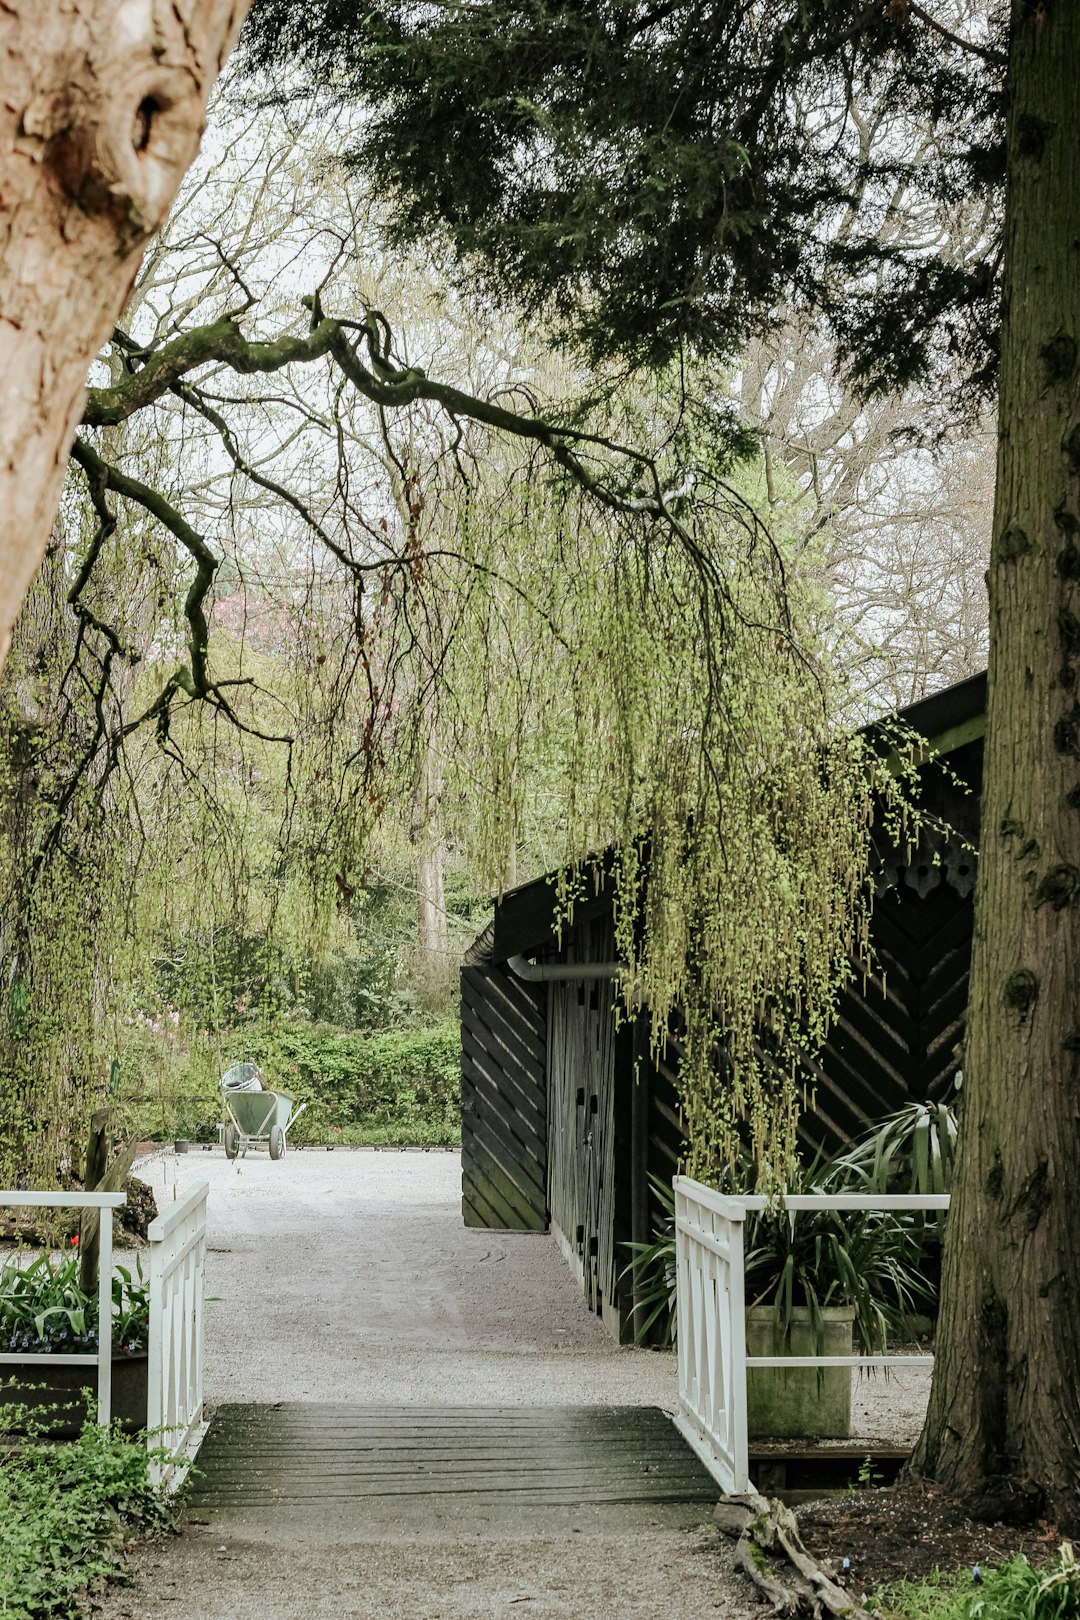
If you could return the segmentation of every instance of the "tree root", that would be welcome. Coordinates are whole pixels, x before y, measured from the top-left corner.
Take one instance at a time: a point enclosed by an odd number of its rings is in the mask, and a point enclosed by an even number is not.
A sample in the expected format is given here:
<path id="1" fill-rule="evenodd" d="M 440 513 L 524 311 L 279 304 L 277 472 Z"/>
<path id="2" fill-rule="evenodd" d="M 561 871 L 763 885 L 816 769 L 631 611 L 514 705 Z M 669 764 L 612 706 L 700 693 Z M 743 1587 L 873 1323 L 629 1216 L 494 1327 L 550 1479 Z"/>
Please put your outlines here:
<path id="1" fill-rule="evenodd" d="M 843 1617 L 847 1620 L 869 1620 L 867 1613 L 823 1568 L 816 1565 L 802 1544 L 793 1512 L 779 1501 L 754 1494 L 723 1497 L 713 1515 L 722 1532 L 737 1539 L 736 1564 L 756 1584 L 771 1605 L 773 1614 L 797 1620 L 823 1620 L 827 1616 Z"/>

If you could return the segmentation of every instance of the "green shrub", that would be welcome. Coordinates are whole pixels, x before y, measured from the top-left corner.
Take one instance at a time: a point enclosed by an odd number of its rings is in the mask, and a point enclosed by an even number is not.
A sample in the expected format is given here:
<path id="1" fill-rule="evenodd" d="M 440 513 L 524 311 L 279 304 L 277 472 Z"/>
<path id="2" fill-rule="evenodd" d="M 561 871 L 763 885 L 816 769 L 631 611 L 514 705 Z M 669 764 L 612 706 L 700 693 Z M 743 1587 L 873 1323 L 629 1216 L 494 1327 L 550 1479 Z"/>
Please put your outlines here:
<path id="1" fill-rule="evenodd" d="M 30 1441 L 0 1454 L 0 1613 L 8 1620 L 71 1620 L 84 1613 L 84 1595 L 102 1580 L 122 1573 L 124 1539 L 135 1526 L 152 1527 L 166 1522 L 170 1512 L 163 1498 L 150 1486 L 145 1442 L 100 1429 L 96 1423 L 87 1423 L 78 1439 L 65 1443 Z"/>
<path id="2" fill-rule="evenodd" d="M 976 1572 L 969 1569 L 958 1572 L 938 1573 L 918 1582 L 894 1582 L 868 1597 L 866 1607 L 886 1620 L 1080 1620 L 1080 1571 L 1071 1542 L 1063 1542 L 1055 1563 L 1034 1568 L 1022 1553 L 1002 1566 Z"/>
<path id="3" fill-rule="evenodd" d="M 212 1140 L 222 1114 L 218 1080 L 230 1063 L 249 1058 L 259 1064 L 268 1084 L 309 1105 L 291 1134 L 295 1142 L 450 1144 L 460 1140 L 460 1038 L 456 1021 L 430 1028 L 366 1034 L 283 1020 L 268 1026 L 252 1025 L 217 1038 L 197 1036 L 162 1053 L 155 1048 L 129 1055 L 128 1070 L 137 1065 L 138 1081 L 123 1084 L 122 1095 L 130 1095 L 138 1084 L 140 1100 L 123 1105 L 122 1117 L 125 1128 L 152 1139 Z"/>
<path id="4" fill-rule="evenodd" d="M 270 1084 L 310 1104 L 297 1126 L 298 1141 L 347 1141 L 454 1142 L 460 1138 L 460 1040 L 457 1024 L 446 1024 L 431 1030 L 388 1032 L 368 1037 L 351 1032 L 323 1032 L 299 1025 L 280 1028 L 256 1055 Z"/>

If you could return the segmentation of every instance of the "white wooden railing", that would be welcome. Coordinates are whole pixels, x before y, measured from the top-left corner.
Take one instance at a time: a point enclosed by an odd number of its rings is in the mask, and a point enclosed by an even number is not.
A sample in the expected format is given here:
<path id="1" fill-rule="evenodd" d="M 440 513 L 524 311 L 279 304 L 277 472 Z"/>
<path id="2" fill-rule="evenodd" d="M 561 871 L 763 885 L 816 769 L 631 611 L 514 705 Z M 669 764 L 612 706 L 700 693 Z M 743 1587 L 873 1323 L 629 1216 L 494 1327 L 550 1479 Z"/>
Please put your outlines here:
<path id="1" fill-rule="evenodd" d="M 171 1489 L 183 1477 L 204 1435 L 203 1400 L 204 1327 L 203 1308 L 208 1182 L 197 1183 L 148 1227 L 150 1306 L 147 1431 L 152 1452 L 151 1478 Z M 160 1457 L 162 1448 L 168 1452 L 168 1458 Z"/>
<path id="2" fill-rule="evenodd" d="M 745 1214 L 769 1208 L 769 1200 L 759 1195 L 724 1196 L 686 1177 L 674 1181 L 676 1228 L 677 1341 L 679 1370 L 679 1405 L 675 1423 L 727 1493 L 749 1492 L 746 1398 L 746 1365 L 762 1367 L 889 1367 L 933 1364 L 931 1355 L 746 1356 L 743 1251 Z M 783 1200 L 786 1211 L 829 1210 L 947 1210 L 949 1195 L 841 1195 L 792 1195 Z"/>
<path id="3" fill-rule="evenodd" d="M 744 1211 L 741 1204 L 685 1177 L 674 1181 L 676 1229 L 677 1344 L 680 1400 L 675 1424 L 727 1492 L 745 1491 L 747 1447 L 746 1420 L 743 1246 Z"/>
<path id="4" fill-rule="evenodd" d="M 50 1365 L 83 1365 L 97 1367 L 98 1423 L 108 1425 L 111 1414 L 112 1337 L 112 1213 L 106 1219 L 99 1218 L 98 1351 L 90 1354 L 54 1354 L 50 1352 L 0 1353 L 0 1366 L 18 1364 L 31 1360 L 39 1360 Z M 112 1210 L 123 1205 L 127 1199 L 124 1193 L 3 1190 L 0 1194 L 0 1207 L 78 1209 Z"/>

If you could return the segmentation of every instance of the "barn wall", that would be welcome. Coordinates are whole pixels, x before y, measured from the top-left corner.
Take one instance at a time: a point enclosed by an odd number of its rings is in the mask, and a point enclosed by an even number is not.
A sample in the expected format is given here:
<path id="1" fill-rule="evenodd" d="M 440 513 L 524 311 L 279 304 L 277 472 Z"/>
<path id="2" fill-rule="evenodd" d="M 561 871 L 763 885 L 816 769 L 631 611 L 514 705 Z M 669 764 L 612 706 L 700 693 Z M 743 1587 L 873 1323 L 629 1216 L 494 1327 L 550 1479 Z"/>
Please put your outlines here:
<path id="1" fill-rule="evenodd" d="M 870 928 L 870 972 L 856 972 L 841 996 L 838 1014 L 824 1051 L 806 1073 L 813 1101 L 804 1114 L 799 1133 L 808 1146 L 831 1151 L 865 1132 L 907 1103 L 949 1100 L 961 1060 L 974 925 L 974 895 L 980 822 L 983 746 L 981 738 L 952 750 L 944 767 L 931 764 L 921 772 L 922 831 L 912 844 L 890 842 L 881 830 L 875 837 L 876 893 Z"/>
<path id="2" fill-rule="evenodd" d="M 643 1171 L 670 1185 L 684 1145 L 677 1088 L 678 1041 L 645 1067 L 643 1091 L 634 1099 L 632 1033 L 614 1029 L 612 982 L 531 984 L 488 962 L 462 971 L 463 1117 L 463 1208 L 466 1224 L 543 1230 L 549 1221 L 582 1284 L 587 1300 L 614 1332 L 628 1336 L 630 1299 L 620 1298 L 619 1281 L 634 1223 L 650 1237 L 662 1212 L 641 1210 Z M 906 1102 L 947 1097 L 955 1077 L 966 1009 L 975 866 L 969 845 L 977 842 L 982 744 L 977 740 L 950 752 L 947 772 L 931 767 L 925 776 L 927 824 L 958 826 L 963 836 L 946 845 L 929 834 L 913 849 L 891 847 L 882 830 L 875 841 L 878 894 L 871 926 L 873 966 L 867 978 L 857 975 L 845 991 L 827 1048 L 805 1074 L 813 1099 L 799 1126 L 803 1144 L 832 1151 Z M 494 938 L 502 925 L 506 952 L 539 937 L 551 904 L 548 886 L 531 885 L 496 911 Z M 567 961 L 610 961 L 614 954 L 610 902 L 597 895 L 567 940 Z"/>
<path id="3" fill-rule="evenodd" d="M 548 1118 L 548 1196 L 552 1228 L 580 1280 L 590 1308 L 598 1312 L 616 1335 L 619 1330 L 618 1276 L 626 1257 L 620 1246 L 623 1223 L 618 1209 L 627 1197 L 618 1187 L 623 1153 L 623 1132 L 617 1125 L 617 1036 L 613 1014 L 614 986 L 610 980 L 583 983 L 555 982 L 549 985 L 548 1022 L 549 1113 Z M 610 916 L 579 928 L 567 959 L 577 961 L 611 961 L 614 948 Z"/>
<path id="4" fill-rule="evenodd" d="M 525 984 L 502 965 L 465 966 L 461 972 L 462 1098 L 462 1209 L 465 1226 L 544 1231 L 547 1227 L 547 1163 L 546 1014 L 544 986 Z"/>
<path id="5" fill-rule="evenodd" d="M 830 1150 L 868 1130 L 908 1102 L 947 1100 L 952 1093 L 965 1022 L 973 931 L 973 898 L 943 883 L 921 896 L 905 886 L 889 889 L 877 898 L 870 932 L 875 964 L 865 981 L 859 975 L 842 993 L 837 1018 L 823 1053 L 807 1071 L 813 1099 L 802 1118 L 800 1134 L 809 1145 Z"/>

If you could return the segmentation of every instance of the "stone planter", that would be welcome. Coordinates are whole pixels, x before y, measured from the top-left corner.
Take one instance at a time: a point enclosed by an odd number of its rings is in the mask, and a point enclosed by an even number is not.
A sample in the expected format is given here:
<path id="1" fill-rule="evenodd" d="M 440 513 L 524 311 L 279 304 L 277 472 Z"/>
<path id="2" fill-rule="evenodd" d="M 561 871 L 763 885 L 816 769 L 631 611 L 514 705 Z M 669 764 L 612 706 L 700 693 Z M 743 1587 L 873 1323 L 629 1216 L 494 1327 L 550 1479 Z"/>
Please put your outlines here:
<path id="1" fill-rule="evenodd" d="M 0 1389 L 0 1432 L 5 1426 L 3 1408 L 22 1404 L 36 1411 L 50 1406 L 57 1409 L 46 1419 L 42 1432 L 50 1438 L 69 1439 L 77 1437 L 87 1415 L 96 1414 L 96 1368 L 89 1366 L 50 1366 L 47 1360 L 28 1360 L 20 1364 L 10 1364 L 0 1370 L 5 1385 Z M 112 1419 L 119 1422 L 126 1433 L 135 1433 L 147 1426 L 148 1356 L 144 1353 L 112 1357 Z M 85 1386 L 92 1391 L 89 1409 L 80 1392 Z"/>
<path id="2" fill-rule="evenodd" d="M 747 1368 L 747 1433 L 752 1438 L 844 1438 L 851 1434 L 852 1368 Z M 787 1336 L 778 1333 L 772 1306 L 759 1306 L 746 1310 L 746 1355 L 852 1355 L 854 1307 L 827 1307 L 823 1312 L 823 1343 L 817 1345 L 808 1308 L 795 1307 Z"/>

